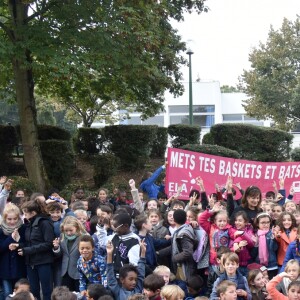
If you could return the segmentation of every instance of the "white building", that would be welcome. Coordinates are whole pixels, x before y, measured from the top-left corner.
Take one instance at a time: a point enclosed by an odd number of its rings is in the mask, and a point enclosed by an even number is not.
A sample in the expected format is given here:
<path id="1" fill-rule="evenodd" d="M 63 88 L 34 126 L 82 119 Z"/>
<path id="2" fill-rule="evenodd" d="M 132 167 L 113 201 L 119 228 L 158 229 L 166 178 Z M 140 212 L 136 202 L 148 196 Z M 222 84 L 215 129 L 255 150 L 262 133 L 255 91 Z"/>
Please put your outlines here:
<path id="1" fill-rule="evenodd" d="M 201 137 L 203 137 L 205 133 L 209 132 L 211 126 L 220 123 L 246 123 L 256 125 L 269 127 L 272 121 L 257 120 L 246 115 L 245 109 L 242 107 L 243 101 L 248 97 L 243 93 L 221 93 L 219 81 L 200 81 L 198 82 L 193 82 L 193 115 L 194 125 L 198 125 L 201 126 Z M 167 127 L 172 124 L 189 124 L 189 85 L 186 81 L 184 84 L 185 91 L 182 96 L 176 98 L 172 95 L 166 92 L 165 99 L 165 111 L 155 116 L 144 121 L 140 120 L 140 113 L 130 113 L 131 118 L 120 122 L 120 124 L 145 125 L 155 125 Z M 294 133 L 294 138 L 293 147 L 300 147 L 300 134 Z M 104 124 L 94 123 L 93 127 L 103 126 Z"/>

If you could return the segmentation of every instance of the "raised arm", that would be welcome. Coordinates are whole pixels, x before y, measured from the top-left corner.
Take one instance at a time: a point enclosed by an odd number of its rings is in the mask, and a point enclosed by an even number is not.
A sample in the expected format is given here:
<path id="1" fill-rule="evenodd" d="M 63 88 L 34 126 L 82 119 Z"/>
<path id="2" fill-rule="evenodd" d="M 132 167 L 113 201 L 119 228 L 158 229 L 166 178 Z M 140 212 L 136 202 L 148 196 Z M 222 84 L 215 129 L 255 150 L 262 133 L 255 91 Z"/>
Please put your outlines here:
<path id="1" fill-rule="evenodd" d="M 135 185 L 135 182 L 132 178 L 131 180 L 130 178 L 129 183 L 131 189 L 131 193 L 134 203 L 135 207 L 140 213 L 144 212 L 144 207 L 142 202 L 139 197 L 139 193 L 138 190 Z"/>

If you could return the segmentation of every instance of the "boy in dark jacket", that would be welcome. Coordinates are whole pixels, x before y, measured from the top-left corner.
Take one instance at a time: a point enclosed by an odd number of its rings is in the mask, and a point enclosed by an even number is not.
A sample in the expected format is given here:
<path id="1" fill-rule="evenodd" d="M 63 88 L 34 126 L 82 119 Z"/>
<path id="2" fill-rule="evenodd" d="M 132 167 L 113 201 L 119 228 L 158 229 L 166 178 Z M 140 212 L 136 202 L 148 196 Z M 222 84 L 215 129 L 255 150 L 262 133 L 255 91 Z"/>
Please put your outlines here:
<path id="1" fill-rule="evenodd" d="M 185 211 L 181 209 L 174 210 L 173 218 L 176 225 L 176 229 L 173 235 L 172 239 L 172 243 L 171 247 L 163 249 L 159 251 L 159 255 L 164 256 L 171 254 L 172 263 L 174 272 L 176 274 L 176 278 L 186 281 L 192 276 L 196 274 L 197 268 L 196 263 L 193 258 L 193 254 L 197 246 L 198 241 L 193 229 L 190 225 L 186 224 L 187 217 Z"/>

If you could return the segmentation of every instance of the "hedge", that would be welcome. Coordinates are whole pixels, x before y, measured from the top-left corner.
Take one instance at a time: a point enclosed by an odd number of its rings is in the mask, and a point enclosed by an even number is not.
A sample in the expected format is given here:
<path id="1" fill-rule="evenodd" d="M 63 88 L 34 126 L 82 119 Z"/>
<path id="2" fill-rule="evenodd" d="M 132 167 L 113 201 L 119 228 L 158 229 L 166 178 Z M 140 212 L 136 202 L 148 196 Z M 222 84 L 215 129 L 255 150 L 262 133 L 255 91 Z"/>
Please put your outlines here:
<path id="1" fill-rule="evenodd" d="M 298 147 L 296 148 L 294 148 L 291 153 L 291 159 L 294 161 L 300 161 L 300 148 Z"/>
<path id="2" fill-rule="evenodd" d="M 104 127 L 104 134 L 107 140 L 108 144 L 108 150 L 120 158 L 121 167 L 125 170 L 135 170 L 143 167 L 149 158 L 151 153 L 153 143 L 157 133 L 158 126 L 140 125 L 117 125 L 113 126 L 108 126 Z"/>
<path id="3" fill-rule="evenodd" d="M 151 155 L 150 153 L 151 158 L 164 158 L 168 142 L 168 133 L 167 128 L 163 127 L 158 127 L 157 129 L 157 133 L 153 143 L 152 148 Z"/>
<path id="4" fill-rule="evenodd" d="M 100 153 L 103 148 L 104 137 L 103 136 L 103 130 L 99 128 L 79 128 L 77 131 L 76 137 L 74 139 L 74 143 L 75 149 L 78 154 L 87 154 L 91 155 Z"/>
<path id="5" fill-rule="evenodd" d="M 41 140 L 64 140 L 68 141 L 71 139 L 71 135 L 70 132 L 60 127 L 56 126 L 41 124 L 43 125 L 38 125 L 38 139 Z"/>
<path id="6" fill-rule="evenodd" d="M 168 128 L 168 134 L 170 135 L 171 139 L 171 144 L 173 148 L 179 148 L 184 145 L 189 144 L 199 144 L 200 140 L 200 137 L 201 129 L 199 126 L 195 126 L 179 124 L 174 124 L 176 125 L 170 125 Z"/>
<path id="7" fill-rule="evenodd" d="M 30 180 L 27 178 L 19 176 L 10 176 L 10 178 L 14 180 L 12 187 L 12 191 L 14 195 L 18 190 L 24 190 L 24 191 L 27 196 L 30 195 L 38 190 L 36 185 Z"/>
<path id="8" fill-rule="evenodd" d="M 120 159 L 114 155 L 109 153 L 106 153 L 95 156 L 94 161 L 94 178 L 95 186 L 99 187 L 105 184 L 110 177 L 114 176 L 117 172 L 118 168 L 120 164 Z"/>
<path id="9" fill-rule="evenodd" d="M 40 145 L 42 156 L 48 177 L 50 182 L 52 186 L 56 188 L 61 189 L 69 182 L 75 166 L 73 149 L 70 141 L 57 140 L 51 139 L 53 140 L 44 140 L 40 141 Z"/>
<path id="10" fill-rule="evenodd" d="M 179 148 L 185 150 L 186 150 L 208 154 L 219 156 L 227 157 L 231 158 L 235 158 L 237 159 L 241 157 L 241 156 L 237 151 L 226 148 L 221 146 L 215 145 L 206 145 L 192 144 L 188 144 L 181 147 Z"/>
<path id="11" fill-rule="evenodd" d="M 204 136 L 202 142 L 204 144 L 208 142 L 217 145 L 237 151 L 241 156 L 241 158 L 251 160 L 267 162 L 273 161 L 276 162 L 285 161 L 289 159 L 290 147 L 293 136 L 290 134 L 284 131 L 272 128 L 251 125 L 249 124 L 242 124 L 238 123 L 234 124 L 217 124 L 211 127 L 209 134 Z"/>
<path id="12" fill-rule="evenodd" d="M 15 148 L 18 144 L 18 138 L 17 133 L 14 127 L 15 126 L 0 125 L 0 158 L 1 156 L 0 162 L 0 166 L 1 174 L 3 175 L 7 175 L 12 166 L 13 162 L 12 157 L 12 153 Z"/>

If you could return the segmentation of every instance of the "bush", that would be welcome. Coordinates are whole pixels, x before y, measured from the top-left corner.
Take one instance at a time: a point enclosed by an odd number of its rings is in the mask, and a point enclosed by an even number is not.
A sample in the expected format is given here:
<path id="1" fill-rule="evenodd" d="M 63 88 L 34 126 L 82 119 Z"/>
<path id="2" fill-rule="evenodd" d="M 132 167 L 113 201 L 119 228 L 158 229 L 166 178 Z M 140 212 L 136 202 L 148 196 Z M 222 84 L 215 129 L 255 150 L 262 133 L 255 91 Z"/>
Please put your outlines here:
<path id="1" fill-rule="evenodd" d="M 0 158 L 1 156 L 0 162 L 0 166 L 1 174 L 5 175 L 9 170 L 11 167 L 13 163 L 12 157 L 12 153 L 15 148 L 18 144 L 18 138 L 17 133 L 14 127 L 12 126 L 0 125 Z"/>
<path id="2" fill-rule="evenodd" d="M 291 159 L 294 161 L 300 161 L 300 148 L 298 147 L 294 149 L 293 149 L 291 153 Z"/>
<path id="3" fill-rule="evenodd" d="M 206 144 L 213 145 L 214 143 L 214 139 L 211 133 L 209 132 L 205 134 L 202 139 L 202 144 Z"/>
<path id="4" fill-rule="evenodd" d="M 56 140 L 44 140 L 40 141 L 40 145 L 42 156 L 48 177 L 50 182 L 52 186 L 56 188 L 61 189 L 69 182 L 75 166 L 73 149 L 70 141 Z"/>
<path id="5" fill-rule="evenodd" d="M 103 147 L 103 130 L 99 128 L 79 128 L 77 132 L 77 134 L 74 140 L 75 149 L 78 154 L 89 154 L 91 155 L 100 153 Z"/>
<path id="6" fill-rule="evenodd" d="M 179 148 L 185 150 L 186 150 L 208 154 L 213 155 L 226 157 L 233 158 L 237 159 L 241 157 L 241 156 L 237 151 L 226 148 L 221 146 L 215 145 L 206 145 L 192 144 L 188 144 L 181 147 Z"/>
<path id="7" fill-rule="evenodd" d="M 65 140 L 69 141 L 71 138 L 71 134 L 66 130 L 62 128 L 57 126 L 47 125 L 41 124 L 43 125 L 38 125 L 38 139 L 41 140 Z"/>
<path id="8" fill-rule="evenodd" d="M 14 126 L 12 126 L 0 125 L 0 150 L 2 155 L 6 155 L 7 152 L 10 155 L 14 149 L 15 146 L 18 145 L 18 138 L 16 130 Z"/>
<path id="9" fill-rule="evenodd" d="M 241 156 L 241 158 L 251 160 L 267 162 L 272 161 L 276 162 L 280 161 L 284 161 L 289 158 L 290 146 L 293 136 L 287 132 L 277 129 L 237 123 L 238 124 L 217 124 L 211 127 L 209 138 L 204 137 L 202 142 L 204 143 L 208 141 L 214 144 L 237 151 Z"/>
<path id="10" fill-rule="evenodd" d="M 157 130 L 157 134 L 154 140 L 152 147 L 151 155 L 149 155 L 153 158 L 164 158 L 168 142 L 168 135 L 167 128 L 163 127 L 158 127 Z"/>
<path id="11" fill-rule="evenodd" d="M 174 124 L 176 125 L 170 125 L 168 128 L 168 134 L 170 135 L 171 139 L 171 144 L 173 148 L 179 148 L 184 145 L 189 144 L 199 144 L 201 128 L 199 126 L 195 126 L 179 124 Z"/>
<path id="12" fill-rule="evenodd" d="M 94 178 L 95 186 L 99 187 L 106 183 L 109 178 L 117 173 L 118 168 L 120 164 L 120 159 L 114 155 L 113 154 L 105 153 L 106 154 L 101 154 L 97 156 L 95 156 L 94 165 Z"/>
<path id="13" fill-rule="evenodd" d="M 115 126 L 106 126 L 104 129 L 104 134 L 107 139 L 108 145 L 109 143 L 108 149 L 115 155 L 120 158 L 121 167 L 126 170 L 135 170 L 143 167 L 149 158 L 151 153 L 153 142 L 157 133 L 157 126 L 139 125 L 119 125 Z"/>
<path id="14" fill-rule="evenodd" d="M 38 190 L 35 184 L 27 178 L 19 176 L 10 176 L 9 178 L 13 179 L 14 181 L 12 187 L 12 192 L 14 195 L 16 191 L 20 190 L 24 190 L 24 191 L 27 196 L 30 195 Z"/>

